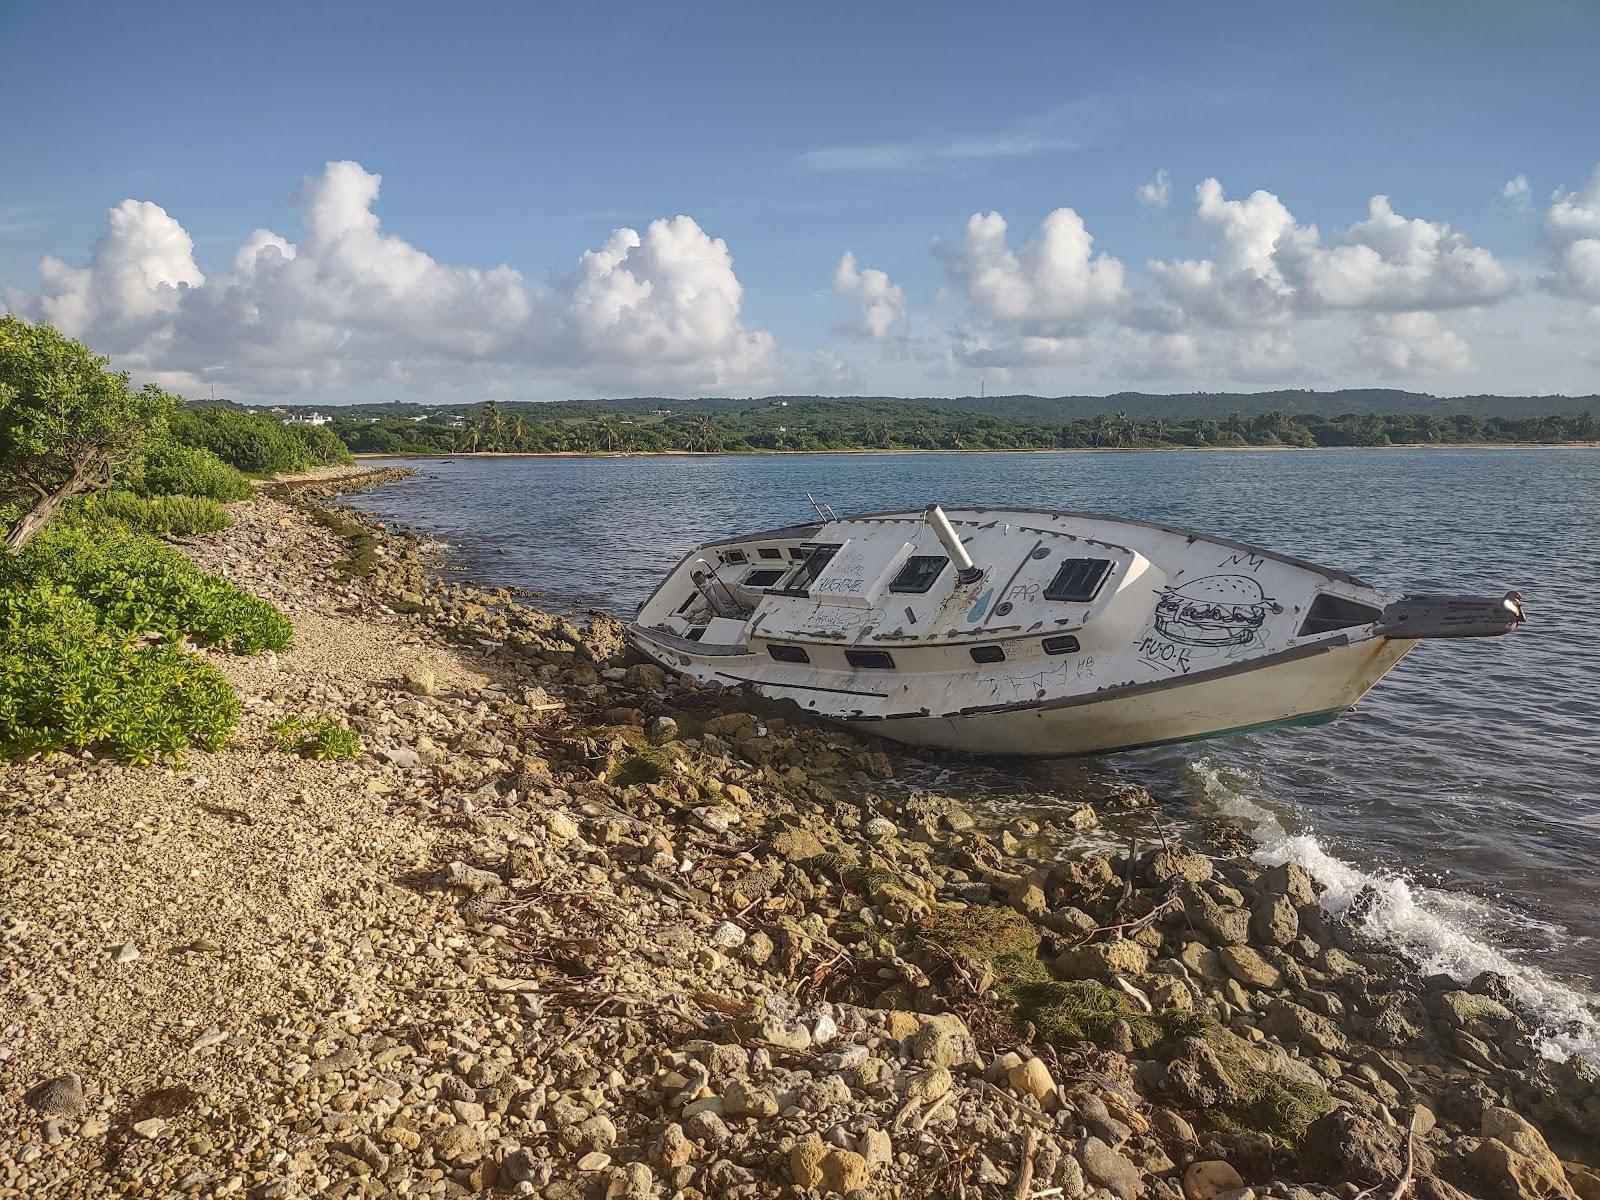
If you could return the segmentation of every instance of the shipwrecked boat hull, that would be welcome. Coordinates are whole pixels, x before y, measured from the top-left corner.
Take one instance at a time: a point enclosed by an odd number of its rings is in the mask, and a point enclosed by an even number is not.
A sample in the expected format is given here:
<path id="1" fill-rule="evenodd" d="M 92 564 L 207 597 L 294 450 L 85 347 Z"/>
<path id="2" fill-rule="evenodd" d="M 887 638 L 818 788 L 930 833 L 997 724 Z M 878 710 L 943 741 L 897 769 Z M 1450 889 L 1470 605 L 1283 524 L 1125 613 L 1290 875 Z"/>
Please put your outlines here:
<path id="1" fill-rule="evenodd" d="M 988 754 L 1049 757 L 1105 753 L 1331 721 L 1353 705 L 1416 644 L 1412 641 L 1374 639 L 1214 679 L 1202 679 L 1125 695 L 1068 701 L 1057 707 L 1037 706 L 951 716 L 860 722 L 861 731 L 908 744 Z"/>
<path id="2" fill-rule="evenodd" d="M 1490 636 L 1509 632 L 1523 619 L 1518 597 L 1392 596 L 1347 575 L 1260 548 L 1143 522 L 1055 511 L 932 510 L 827 520 L 708 544 L 690 552 L 643 607 L 627 634 L 633 646 L 656 663 L 704 682 L 739 687 L 874 735 L 910 744 L 989 754 L 1052 756 L 1098 753 L 1334 719 L 1379 681 L 1420 639 Z"/>

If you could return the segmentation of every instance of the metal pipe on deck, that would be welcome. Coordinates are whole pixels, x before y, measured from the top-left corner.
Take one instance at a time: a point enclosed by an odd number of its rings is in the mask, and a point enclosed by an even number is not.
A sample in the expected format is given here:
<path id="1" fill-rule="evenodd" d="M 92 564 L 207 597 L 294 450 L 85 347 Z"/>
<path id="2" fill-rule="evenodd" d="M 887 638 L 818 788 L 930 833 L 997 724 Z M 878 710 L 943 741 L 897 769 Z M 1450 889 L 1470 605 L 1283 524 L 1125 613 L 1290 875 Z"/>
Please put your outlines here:
<path id="1" fill-rule="evenodd" d="M 948 518 L 938 504 L 927 506 L 924 512 L 924 518 L 933 529 L 958 572 L 958 583 L 969 584 L 982 578 L 983 571 L 975 566 L 972 559 Z"/>

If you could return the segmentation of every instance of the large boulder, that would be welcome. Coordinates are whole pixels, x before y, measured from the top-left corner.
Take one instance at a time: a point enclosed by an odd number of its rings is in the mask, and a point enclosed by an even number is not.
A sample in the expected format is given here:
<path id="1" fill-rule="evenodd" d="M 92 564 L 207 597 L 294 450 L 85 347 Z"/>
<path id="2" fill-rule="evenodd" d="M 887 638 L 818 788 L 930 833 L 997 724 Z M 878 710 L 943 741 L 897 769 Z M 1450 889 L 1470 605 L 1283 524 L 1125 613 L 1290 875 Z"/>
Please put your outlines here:
<path id="1" fill-rule="evenodd" d="M 1297 1044 L 1310 1051 L 1331 1054 L 1345 1054 L 1349 1048 L 1348 1040 L 1333 1021 L 1291 1001 L 1275 998 L 1269 1005 L 1260 1027 L 1264 1032 Z"/>
<path id="2" fill-rule="evenodd" d="M 1091 1135 L 1083 1139 L 1078 1148 L 1077 1157 L 1088 1179 L 1102 1186 L 1122 1200 L 1138 1200 L 1143 1191 L 1143 1176 L 1139 1169 L 1100 1138 Z"/>
<path id="3" fill-rule="evenodd" d="M 1180 892 L 1183 908 L 1193 925 L 1218 946 L 1244 944 L 1249 940 L 1250 914 L 1244 907 L 1220 904 L 1199 887 L 1186 884 Z"/>
<path id="4" fill-rule="evenodd" d="M 1226 1124 L 1286 1145 L 1296 1143 L 1309 1124 L 1332 1105 L 1324 1080 L 1311 1066 L 1275 1048 L 1254 1044 L 1224 1028 L 1214 1027 L 1203 1036 L 1179 1040 L 1165 1074 L 1164 1089 L 1186 1107 L 1210 1116 L 1226 1118 Z"/>
<path id="5" fill-rule="evenodd" d="M 1189 1165 L 1182 1178 L 1182 1189 L 1185 1200 L 1212 1200 L 1221 1192 L 1231 1192 L 1245 1187 L 1244 1182 L 1238 1171 L 1228 1162 L 1220 1160 L 1200 1160 Z"/>
<path id="6" fill-rule="evenodd" d="M 1392 1188 L 1406 1170 L 1408 1135 L 1406 1129 L 1396 1125 L 1387 1125 L 1353 1108 L 1341 1107 L 1324 1114 L 1308 1128 L 1302 1141 L 1301 1169 L 1325 1185 L 1352 1183 L 1365 1187 L 1381 1182 Z M 1432 1172 L 1433 1154 L 1418 1139 L 1410 1139 L 1416 1173 L 1427 1174 Z"/>
<path id="7" fill-rule="evenodd" d="M 1507 1200 L 1542 1200 L 1546 1197 L 1564 1197 L 1570 1195 L 1565 1176 L 1559 1165 L 1522 1155 L 1497 1138 L 1490 1137 L 1482 1140 L 1468 1155 L 1468 1162 L 1493 1194 Z"/>
<path id="8" fill-rule="evenodd" d="M 1067 949 L 1055 960 L 1055 967 L 1065 976 L 1072 979 L 1091 979 L 1107 981 L 1114 975 L 1141 975 L 1148 969 L 1149 953 L 1144 946 L 1130 940 L 1121 940 L 1097 943 Z"/>
<path id="9" fill-rule="evenodd" d="M 1285 896 L 1264 894 L 1253 908 L 1251 916 L 1251 931 L 1257 943 L 1278 947 L 1288 946 L 1299 935 L 1299 921 L 1296 907 Z"/>
<path id="10" fill-rule="evenodd" d="M 1512 1110 L 1498 1106 L 1485 1108 L 1480 1125 L 1481 1136 L 1499 1141 L 1521 1156 L 1536 1161 L 1550 1173 L 1558 1176 L 1562 1174 L 1560 1163 L 1537 1128 Z"/>
<path id="11" fill-rule="evenodd" d="M 1263 895 L 1284 897 L 1297 909 L 1316 903 L 1316 892 L 1314 884 L 1308 872 L 1297 863 L 1287 862 L 1270 868 L 1261 875 L 1257 883 Z"/>
<path id="12" fill-rule="evenodd" d="M 1277 988 L 1281 982 L 1281 971 L 1258 952 L 1246 945 L 1224 945 L 1217 950 L 1222 963 L 1229 975 L 1243 986 L 1255 990 L 1269 990 Z"/>

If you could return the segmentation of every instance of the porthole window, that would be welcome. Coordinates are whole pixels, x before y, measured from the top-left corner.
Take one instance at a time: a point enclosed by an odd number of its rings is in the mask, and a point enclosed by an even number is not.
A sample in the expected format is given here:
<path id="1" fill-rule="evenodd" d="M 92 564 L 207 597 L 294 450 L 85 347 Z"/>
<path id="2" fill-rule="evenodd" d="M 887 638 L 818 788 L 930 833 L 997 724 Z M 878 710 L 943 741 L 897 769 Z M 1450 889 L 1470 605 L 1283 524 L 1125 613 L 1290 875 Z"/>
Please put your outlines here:
<path id="1" fill-rule="evenodd" d="M 1000 645 L 987 645 L 985 646 L 974 646 L 970 648 L 969 652 L 973 662 L 985 664 L 1003 662 L 1006 658 L 1004 650 Z"/>
<path id="2" fill-rule="evenodd" d="M 1081 648 L 1078 639 L 1072 635 L 1064 634 L 1045 638 L 1041 644 L 1045 652 L 1050 655 L 1059 655 L 1078 652 Z"/>
<path id="3" fill-rule="evenodd" d="M 782 550 L 776 547 L 760 547 L 758 550 L 759 557 L 763 559 L 782 559 L 783 555 Z"/>
<path id="4" fill-rule="evenodd" d="M 1112 569 L 1112 561 L 1104 559 L 1072 558 L 1063 561 L 1044 593 L 1045 599 L 1053 602 L 1088 603 L 1094 599 Z"/>
<path id="5" fill-rule="evenodd" d="M 801 646 L 777 643 L 769 643 L 767 648 L 772 660 L 783 662 L 804 664 L 810 661 L 807 651 Z"/>
<path id="6" fill-rule="evenodd" d="M 763 588 L 771 586 L 781 579 L 785 572 L 783 568 L 757 568 L 747 573 L 742 582 L 744 586 L 752 588 Z"/>
<path id="7" fill-rule="evenodd" d="M 846 649 L 845 654 L 850 666 L 860 669 L 893 669 L 895 665 L 890 653 L 879 650 Z"/>

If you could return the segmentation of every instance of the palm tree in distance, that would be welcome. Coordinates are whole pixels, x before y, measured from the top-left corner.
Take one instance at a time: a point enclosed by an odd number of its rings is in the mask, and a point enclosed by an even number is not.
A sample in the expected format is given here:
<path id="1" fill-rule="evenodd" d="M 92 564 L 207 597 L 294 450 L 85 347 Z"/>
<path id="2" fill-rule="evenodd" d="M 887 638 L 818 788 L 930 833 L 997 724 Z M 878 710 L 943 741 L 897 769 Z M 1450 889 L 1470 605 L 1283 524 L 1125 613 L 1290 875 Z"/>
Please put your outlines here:
<path id="1" fill-rule="evenodd" d="M 709 414 L 698 416 L 687 431 L 687 449 L 709 452 L 721 445 L 716 424 Z"/>

